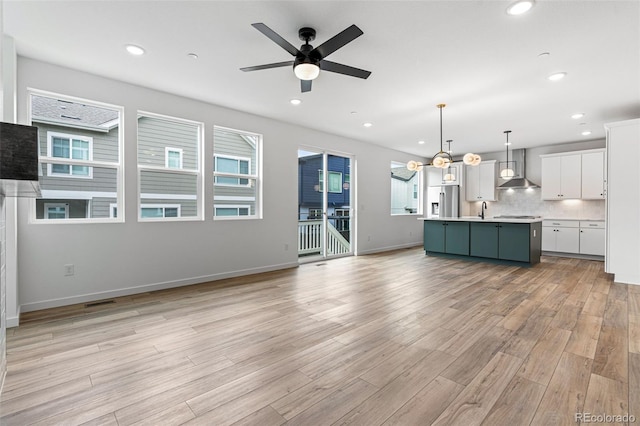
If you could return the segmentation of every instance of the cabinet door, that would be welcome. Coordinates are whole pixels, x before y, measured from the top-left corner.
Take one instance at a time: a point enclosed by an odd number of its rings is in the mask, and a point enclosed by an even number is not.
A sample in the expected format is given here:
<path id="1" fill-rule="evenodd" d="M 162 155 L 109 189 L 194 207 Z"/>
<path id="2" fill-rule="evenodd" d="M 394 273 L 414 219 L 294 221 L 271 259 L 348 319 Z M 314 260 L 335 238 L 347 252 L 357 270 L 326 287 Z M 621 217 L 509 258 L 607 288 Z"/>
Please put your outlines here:
<path id="1" fill-rule="evenodd" d="M 479 199 L 483 201 L 496 201 L 495 162 L 490 163 L 482 163 L 477 166 L 479 174 Z"/>
<path id="2" fill-rule="evenodd" d="M 498 256 L 500 259 L 526 262 L 530 262 L 530 225 L 519 223 L 499 223 L 498 244 L 499 249 Z"/>
<path id="3" fill-rule="evenodd" d="M 469 256 L 469 222 L 445 222 L 445 253 L 463 255 Z"/>
<path id="4" fill-rule="evenodd" d="M 604 256 L 605 252 L 605 229 L 592 229 L 584 228 L 580 230 L 580 253 L 583 254 Z"/>
<path id="5" fill-rule="evenodd" d="M 541 249 L 544 251 L 556 251 L 556 228 L 548 227 L 542 227 L 542 232 Z"/>
<path id="6" fill-rule="evenodd" d="M 560 157 L 561 159 L 561 174 L 560 178 L 562 199 L 577 199 L 581 198 L 581 157 L 580 153 L 575 155 L 569 155 Z"/>
<path id="7" fill-rule="evenodd" d="M 581 178 L 581 195 L 583 199 L 604 199 L 604 152 L 586 153 L 582 155 Z"/>
<path id="8" fill-rule="evenodd" d="M 480 170 L 479 166 L 465 166 L 466 181 L 465 196 L 466 200 L 471 202 L 479 201 L 480 193 Z"/>
<path id="9" fill-rule="evenodd" d="M 558 227 L 556 234 L 556 251 L 560 252 L 571 253 L 579 253 L 579 228 L 566 228 Z"/>
<path id="10" fill-rule="evenodd" d="M 547 157 L 541 159 L 541 198 L 545 200 L 556 200 L 561 199 L 561 174 L 560 170 L 561 164 L 561 157 Z M 544 243 L 544 237 L 543 239 L 543 245 Z"/>
<path id="11" fill-rule="evenodd" d="M 470 225 L 470 256 L 492 258 L 498 258 L 498 223 L 482 223 L 472 222 Z"/>
<path id="12" fill-rule="evenodd" d="M 424 221 L 424 248 L 426 252 L 437 252 L 444 253 L 445 249 L 445 229 L 444 222 L 440 221 Z"/>

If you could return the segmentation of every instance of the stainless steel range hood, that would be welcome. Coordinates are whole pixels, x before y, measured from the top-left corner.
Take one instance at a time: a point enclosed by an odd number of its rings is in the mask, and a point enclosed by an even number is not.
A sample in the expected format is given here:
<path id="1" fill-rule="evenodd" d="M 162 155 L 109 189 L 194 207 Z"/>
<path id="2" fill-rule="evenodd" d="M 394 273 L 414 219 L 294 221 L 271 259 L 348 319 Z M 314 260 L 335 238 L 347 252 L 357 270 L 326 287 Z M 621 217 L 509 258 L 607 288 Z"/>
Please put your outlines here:
<path id="1" fill-rule="evenodd" d="M 499 189 L 517 189 L 536 188 L 540 186 L 530 181 L 526 177 L 526 149 L 516 149 L 512 151 L 513 157 L 513 164 L 512 165 L 515 173 L 514 177 L 506 181 L 499 177 L 498 176 L 499 181 L 505 181 L 496 188 Z M 500 169 L 502 169 L 506 162 L 498 162 L 501 165 Z"/>

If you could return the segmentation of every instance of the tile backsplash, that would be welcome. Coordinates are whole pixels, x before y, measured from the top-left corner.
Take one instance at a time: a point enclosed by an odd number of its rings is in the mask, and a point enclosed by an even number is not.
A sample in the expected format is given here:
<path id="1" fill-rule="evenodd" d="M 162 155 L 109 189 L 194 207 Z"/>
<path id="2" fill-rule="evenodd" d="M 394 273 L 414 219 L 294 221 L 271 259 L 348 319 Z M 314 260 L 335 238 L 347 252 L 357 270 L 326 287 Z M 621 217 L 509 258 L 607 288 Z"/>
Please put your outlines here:
<path id="1" fill-rule="evenodd" d="M 605 200 L 571 200 L 551 201 L 541 200 L 541 192 L 540 188 L 528 189 L 498 190 L 498 201 L 494 202 L 487 202 L 488 208 L 485 214 L 489 216 L 506 215 L 531 215 L 542 216 L 543 218 L 564 219 L 601 220 L 605 219 Z M 481 203 L 470 203 L 470 214 L 475 215 L 480 211 Z"/>

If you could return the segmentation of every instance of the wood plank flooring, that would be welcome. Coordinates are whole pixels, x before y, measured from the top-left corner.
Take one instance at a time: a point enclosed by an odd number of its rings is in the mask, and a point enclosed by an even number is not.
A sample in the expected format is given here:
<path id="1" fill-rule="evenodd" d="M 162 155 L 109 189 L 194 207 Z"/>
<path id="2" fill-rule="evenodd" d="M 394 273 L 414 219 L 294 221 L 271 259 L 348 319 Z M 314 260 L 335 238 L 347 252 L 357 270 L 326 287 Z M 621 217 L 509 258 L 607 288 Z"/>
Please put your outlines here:
<path id="1" fill-rule="evenodd" d="M 115 303 L 87 307 L 80 305 L 24 314 L 20 327 L 8 330 L 8 372 L 0 402 L 0 424 L 7 425 L 282 425 L 576 425 L 576 413 L 631 415 L 640 420 L 640 287 L 613 283 L 601 262 L 544 256 L 540 264 L 527 268 L 426 257 L 420 248 L 370 255 L 337 259 L 286 270 L 115 299 Z"/>

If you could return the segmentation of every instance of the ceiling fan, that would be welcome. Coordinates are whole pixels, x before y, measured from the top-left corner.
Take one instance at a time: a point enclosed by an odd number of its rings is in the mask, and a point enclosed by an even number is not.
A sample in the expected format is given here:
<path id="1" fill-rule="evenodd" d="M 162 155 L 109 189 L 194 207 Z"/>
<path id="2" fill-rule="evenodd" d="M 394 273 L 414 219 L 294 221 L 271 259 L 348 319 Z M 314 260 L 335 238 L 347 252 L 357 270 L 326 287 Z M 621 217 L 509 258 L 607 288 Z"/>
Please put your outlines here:
<path id="1" fill-rule="evenodd" d="M 298 32 L 299 38 L 305 42 L 299 49 L 296 48 L 282 37 L 263 23 L 255 23 L 251 25 L 296 58 L 292 61 L 288 61 L 241 68 L 242 71 L 254 71 L 287 66 L 293 66 L 295 75 L 301 80 L 301 92 L 311 92 L 312 82 L 319 74 L 323 70 L 360 78 L 367 79 L 372 72 L 353 67 L 329 61 L 325 59 L 329 55 L 358 37 L 364 33 L 356 25 L 352 25 L 314 49 L 309 43 L 315 39 L 316 33 L 315 29 L 307 27 L 300 28 Z"/>

